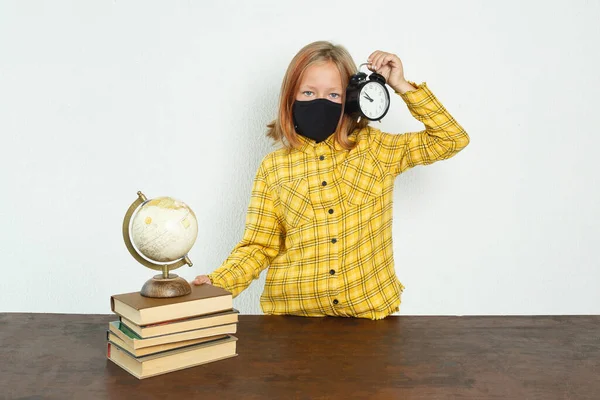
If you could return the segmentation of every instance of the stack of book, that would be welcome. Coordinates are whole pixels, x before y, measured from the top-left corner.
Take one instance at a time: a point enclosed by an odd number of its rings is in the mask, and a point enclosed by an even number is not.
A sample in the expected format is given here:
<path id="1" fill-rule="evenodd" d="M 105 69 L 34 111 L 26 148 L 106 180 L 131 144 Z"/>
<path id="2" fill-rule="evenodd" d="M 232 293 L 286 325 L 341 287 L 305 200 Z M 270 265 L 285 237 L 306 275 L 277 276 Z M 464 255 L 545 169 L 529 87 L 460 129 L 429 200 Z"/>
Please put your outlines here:
<path id="1" fill-rule="evenodd" d="M 236 336 L 239 311 L 232 307 L 232 294 L 221 288 L 207 284 L 193 285 L 191 294 L 173 298 L 150 298 L 142 296 L 139 291 L 111 296 L 111 309 L 120 319 L 111 321 L 107 333 L 107 358 L 139 379 L 158 375 L 236 356 Z"/>

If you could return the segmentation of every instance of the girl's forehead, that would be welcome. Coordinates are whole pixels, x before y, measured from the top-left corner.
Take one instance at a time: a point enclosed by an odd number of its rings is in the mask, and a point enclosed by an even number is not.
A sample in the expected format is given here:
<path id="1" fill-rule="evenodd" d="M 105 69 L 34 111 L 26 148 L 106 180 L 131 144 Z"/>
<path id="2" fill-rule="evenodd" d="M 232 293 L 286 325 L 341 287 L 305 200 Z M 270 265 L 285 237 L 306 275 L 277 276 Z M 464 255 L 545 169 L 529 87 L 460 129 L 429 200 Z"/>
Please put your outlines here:
<path id="1" fill-rule="evenodd" d="M 329 88 L 342 88 L 340 73 L 336 66 L 333 62 L 328 62 L 326 63 L 317 63 L 310 66 L 305 70 L 304 75 L 301 81 L 301 85 L 308 85 L 316 87 Z"/>

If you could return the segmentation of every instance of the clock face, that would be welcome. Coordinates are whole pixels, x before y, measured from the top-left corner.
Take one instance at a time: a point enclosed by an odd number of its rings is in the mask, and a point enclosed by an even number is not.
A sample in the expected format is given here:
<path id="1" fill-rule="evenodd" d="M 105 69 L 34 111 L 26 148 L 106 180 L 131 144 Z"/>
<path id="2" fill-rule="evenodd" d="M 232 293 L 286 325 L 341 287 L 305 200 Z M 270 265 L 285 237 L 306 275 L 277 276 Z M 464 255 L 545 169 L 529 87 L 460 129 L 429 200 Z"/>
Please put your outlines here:
<path id="1" fill-rule="evenodd" d="M 372 120 L 378 120 L 386 113 L 389 105 L 389 96 L 387 91 L 384 86 L 377 82 L 367 82 L 362 88 L 359 98 L 359 103 L 362 113 L 368 118 Z"/>

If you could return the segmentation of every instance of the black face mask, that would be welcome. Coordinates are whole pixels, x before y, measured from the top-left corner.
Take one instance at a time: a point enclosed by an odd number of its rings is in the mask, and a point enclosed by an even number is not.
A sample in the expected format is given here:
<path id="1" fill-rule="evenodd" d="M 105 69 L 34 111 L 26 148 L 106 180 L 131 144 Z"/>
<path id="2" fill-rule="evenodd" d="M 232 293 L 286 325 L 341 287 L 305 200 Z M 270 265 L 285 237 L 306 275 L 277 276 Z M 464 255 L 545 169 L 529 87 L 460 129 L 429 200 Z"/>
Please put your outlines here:
<path id="1" fill-rule="evenodd" d="M 293 104 L 293 117 L 296 130 L 297 133 L 311 139 L 315 140 L 317 143 L 326 140 L 330 135 L 334 133 L 341 115 L 342 107 L 341 103 L 336 103 L 326 99 L 317 99 L 308 101 L 300 101 L 296 100 Z"/>

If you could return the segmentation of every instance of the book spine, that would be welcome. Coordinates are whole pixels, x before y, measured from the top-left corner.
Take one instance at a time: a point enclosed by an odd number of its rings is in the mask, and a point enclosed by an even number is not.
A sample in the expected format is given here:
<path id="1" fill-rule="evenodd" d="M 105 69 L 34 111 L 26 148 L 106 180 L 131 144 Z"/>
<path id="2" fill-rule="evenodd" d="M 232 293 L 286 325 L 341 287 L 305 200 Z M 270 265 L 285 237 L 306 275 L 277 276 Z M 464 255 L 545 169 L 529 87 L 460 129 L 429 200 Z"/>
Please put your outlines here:
<path id="1" fill-rule="evenodd" d="M 111 344 L 109 341 L 107 344 L 107 358 L 109 358 L 110 360 L 111 354 Z"/>

